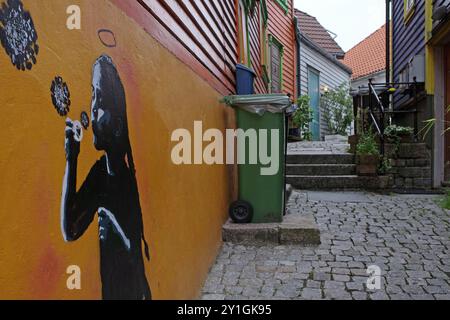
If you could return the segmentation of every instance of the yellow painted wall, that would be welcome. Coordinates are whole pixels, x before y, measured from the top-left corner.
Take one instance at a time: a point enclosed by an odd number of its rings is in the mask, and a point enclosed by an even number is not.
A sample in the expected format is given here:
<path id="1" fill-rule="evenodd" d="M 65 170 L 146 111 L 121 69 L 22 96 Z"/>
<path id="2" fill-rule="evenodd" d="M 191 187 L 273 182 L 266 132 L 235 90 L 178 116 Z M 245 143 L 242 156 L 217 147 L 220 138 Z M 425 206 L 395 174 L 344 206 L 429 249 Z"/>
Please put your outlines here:
<path id="1" fill-rule="evenodd" d="M 18 72 L 0 47 L 0 239 L 0 299 L 101 299 L 101 287 L 99 268 L 99 244 L 96 219 L 81 239 L 73 243 L 64 243 L 60 229 L 60 202 L 65 163 L 64 144 L 64 119 L 56 114 L 50 96 L 50 85 L 55 76 L 62 76 L 70 88 L 72 105 L 69 116 L 78 120 L 81 111 L 89 112 L 91 97 L 91 68 L 96 58 L 104 53 L 112 57 L 117 67 L 126 91 L 128 118 L 147 240 L 150 245 L 151 261 L 144 263 L 154 299 L 191 299 L 196 297 L 220 246 L 221 227 L 226 218 L 227 208 L 233 196 L 234 184 L 229 168 L 222 166 L 174 166 L 170 157 L 173 144 L 170 140 L 172 131 L 178 128 L 192 128 L 194 120 L 203 120 L 205 127 L 223 129 L 234 126 L 233 112 L 218 103 L 220 95 L 190 69 L 172 55 L 123 12 L 106 0 L 23 0 L 26 10 L 30 10 L 39 38 L 40 51 L 32 71 Z M 78 185 L 82 182 L 95 161 L 102 155 L 93 148 L 91 130 L 82 141 L 78 172 Z M 80 265 L 82 272 L 82 291 L 69 291 L 66 287 L 66 268 L 71 264 Z M 66 8 L 73 4 L 80 5 L 82 12 L 82 29 L 70 31 L 66 27 Z M 103 28 L 112 29 L 119 45 L 115 48 L 107 48 L 98 40 L 97 31 Z"/>

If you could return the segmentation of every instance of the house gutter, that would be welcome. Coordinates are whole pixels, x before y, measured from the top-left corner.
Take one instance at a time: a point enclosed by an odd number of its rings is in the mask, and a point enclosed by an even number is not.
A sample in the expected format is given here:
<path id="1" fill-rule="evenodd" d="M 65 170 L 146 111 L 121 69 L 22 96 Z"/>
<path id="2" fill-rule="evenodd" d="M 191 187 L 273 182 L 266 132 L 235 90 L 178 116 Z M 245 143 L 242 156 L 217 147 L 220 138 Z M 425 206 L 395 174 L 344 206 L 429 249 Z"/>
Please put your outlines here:
<path id="1" fill-rule="evenodd" d="M 391 0 L 386 0 L 386 83 L 390 83 L 391 81 L 391 32 L 391 28 L 390 21 L 391 21 L 390 17 L 391 9 L 390 11 L 391 5 Z"/>

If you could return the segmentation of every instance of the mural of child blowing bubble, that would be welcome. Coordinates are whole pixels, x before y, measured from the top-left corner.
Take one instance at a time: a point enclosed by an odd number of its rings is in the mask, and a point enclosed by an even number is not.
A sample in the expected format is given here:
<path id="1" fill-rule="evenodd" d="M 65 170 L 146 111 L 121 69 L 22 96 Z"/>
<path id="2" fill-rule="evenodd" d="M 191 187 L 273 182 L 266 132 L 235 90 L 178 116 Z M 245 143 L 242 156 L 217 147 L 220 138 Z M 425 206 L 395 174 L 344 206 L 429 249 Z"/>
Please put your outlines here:
<path id="1" fill-rule="evenodd" d="M 142 215 L 131 145 L 129 138 L 125 93 L 119 74 L 110 56 L 101 55 L 93 65 L 92 80 L 91 123 L 94 136 L 94 146 L 99 151 L 103 151 L 104 155 L 94 164 L 80 189 L 76 191 L 77 161 L 80 151 L 80 144 L 73 129 L 74 123 L 71 119 L 66 120 L 65 150 L 66 154 L 66 169 L 63 184 L 61 207 L 61 222 L 64 239 L 68 242 L 77 240 L 84 234 L 98 213 L 98 220 L 100 251 L 100 265 L 103 300 L 151 300 L 151 292 L 146 278 L 142 248 L 144 242 L 145 254 L 149 260 L 148 247 L 144 237 Z"/>

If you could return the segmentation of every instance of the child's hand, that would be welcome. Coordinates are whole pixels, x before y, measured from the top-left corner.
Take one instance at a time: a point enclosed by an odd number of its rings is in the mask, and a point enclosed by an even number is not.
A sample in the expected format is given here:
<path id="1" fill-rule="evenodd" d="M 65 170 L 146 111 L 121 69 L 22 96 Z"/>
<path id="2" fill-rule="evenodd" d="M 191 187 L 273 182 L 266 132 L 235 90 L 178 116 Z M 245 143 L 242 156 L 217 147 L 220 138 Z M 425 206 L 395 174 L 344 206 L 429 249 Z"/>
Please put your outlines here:
<path id="1" fill-rule="evenodd" d="M 65 146 L 66 160 L 68 161 L 72 161 L 77 159 L 80 151 L 80 143 L 78 138 L 76 138 L 76 133 L 74 129 L 75 125 L 73 121 L 69 118 L 66 119 L 65 138 Z"/>

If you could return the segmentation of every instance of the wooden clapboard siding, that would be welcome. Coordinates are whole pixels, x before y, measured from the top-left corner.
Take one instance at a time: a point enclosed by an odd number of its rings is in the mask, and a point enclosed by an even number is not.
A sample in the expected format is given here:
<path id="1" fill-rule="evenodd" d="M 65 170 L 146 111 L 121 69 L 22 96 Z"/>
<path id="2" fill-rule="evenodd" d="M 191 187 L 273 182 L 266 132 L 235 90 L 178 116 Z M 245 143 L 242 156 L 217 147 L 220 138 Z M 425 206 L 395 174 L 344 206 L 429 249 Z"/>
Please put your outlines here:
<path id="1" fill-rule="evenodd" d="M 351 75 L 350 70 L 346 69 L 341 63 L 337 61 L 333 62 L 328 55 L 319 52 L 313 47 L 302 41 L 300 47 L 300 63 L 301 69 L 300 74 L 301 84 L 300 95 L 308 95 L 308 69 L 311 68 L 319 73 L 320 89 L 322 90 L 326 87 L 330 89 L 335 89 L 344 83 L 349 84 Z M 326 111 L 321 103 L 320 105 L 320 129 L 321 137 L 330 134 L 329 129 L 324 117 Z"/>
<path id="2" fill-rule="evenodd" d="M 277 4 L 276 0 L 267 0 L 268 20 L 267 37 L 272 34 L 283 46 L 283 81 L 282 85 L 283 93 L 296 94 L 295 81 L 296 74 L 295 73 L 296 67 L 294 27 L 293 20 L 293 0 L 289 0 L 289 10 L 287 13 Z M 264 63 L 262 60 L 262 48 L 261 37 L 261 6 L 257 5 L 254 11 L 250 13 L 248 19 L 251 65 L 256 74 L 255 85 L 255 92 L 260 94 L 269 92 L 269 86 L 264 82 L 262 66 Z M 266 64 L 270 65 L 270 57 Z"/>
<path id="3" fill-rule="evenodd" d="M 256 74 L 255 83 L 255 93 L 259 94 L 263 94 L 268 92 L 265 84 L 262 77 L 262 65 L 261 52 L 262 48 L 261 39 L 261 25 L 260 6 L 257 6 L 253 12 L 248 16 L 249 33 L 251 64 L 252 68 Z"/>
<path id="4" fill-rule="evenodd" d="M 283 46 L 283 92 L 295 96 L 296 92 L 295 84 L 296 82 L 296 56 L 294 25 L 293 18 L 294 20 L 294 4 L 293 0 L 288 0 L 288 12 L 286 13 L 282 7 L 278 4 L 276 0 L 267 0 L 267 5 L 269 17 L 268 33 L 275 37 Z"/>
<path id="5" fill-rule="evenodd" d="M 393 0 L 393 68 L 394 82 L 398 82 L 402 71 L 406 67 L 413 57 L 420 54 L 424 54 L 425 48 L 425 0 L 416 0 L 416 5 L 414 13 L 409 21 L 405 21 L 404 10 L 404 0 Z M 400 106 L 404 99 L 399 95 L 395 95 L 395 101 L 396 106 Z"/>
<path id="6" fill-rule="evenodd" d="M 153 36 L 181 60 L 189 66 L 222 94 L 235 93 L 235 67 L 237 60 L 237 35 L 235 1 L 231 0 L 136 0 L 130 1 L 110 0 L 138 22 Z"/>

